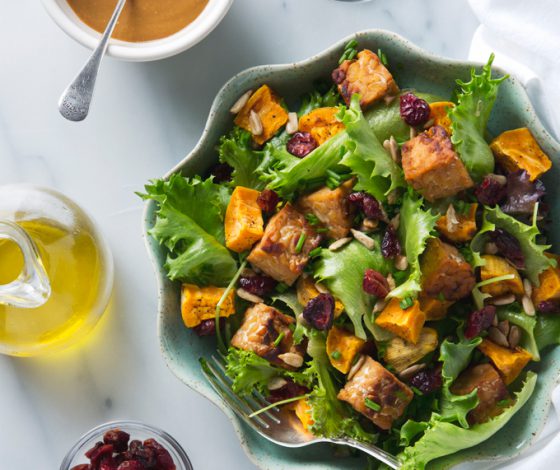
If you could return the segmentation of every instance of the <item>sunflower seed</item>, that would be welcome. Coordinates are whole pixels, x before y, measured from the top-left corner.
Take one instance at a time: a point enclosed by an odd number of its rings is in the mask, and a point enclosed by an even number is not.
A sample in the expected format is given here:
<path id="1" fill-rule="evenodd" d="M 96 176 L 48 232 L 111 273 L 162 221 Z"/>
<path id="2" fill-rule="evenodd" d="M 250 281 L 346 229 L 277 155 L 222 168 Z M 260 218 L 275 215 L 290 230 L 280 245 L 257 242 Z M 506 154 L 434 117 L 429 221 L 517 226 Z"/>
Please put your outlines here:
<path id="1" fill-rule="evenodd" d="M 301 367 L 303 364 L 303 358 L 301 355 L 289 352 L 278 355 L 278 358 L 288 365 L 297 368 Z"/>
<path id="2" fill-rule="evenodd" d="M 446 223 L 447 227 L 446 227 L 448 232 L 453 233 L 455 232 L 460 224 L 459 220 L 457 219 L 457 215 L 454 206 L 451 204 L 449 204 L 446 214 Z"/>
<path id="3" fill-rule="evenodd" d="M 249 292 L 242 288 L 238 288 L 236 294 L 237 292 L 237 296 L 243 299 L 253 303 L 263 303 L 264 301 L 262 298 L 255 295 Z"/>
<path id="4" fill-rule="evenodd" d="M 417 128 L 411 127 L 410 128 L 410 139 L 411 139 L 415 138 L 418 134 L 417 130 L 415 129 Z"/>
<path id="5" fill-rule="evenodd" d="M 286 126 L 286 130 L 288 134 L 293 134 L 298 131 L 298 126 L 299 128 L 297 115 L 295 112 L 292 112 L 288 113 L 288 121 Z"/>
<path id="6" fill-rule="evenodd" d="M 387 196 L 387 200 L 388 204 L 393 205 L 397 203 L 398 199 L 398 190 L 395 189 L 395 190 L 390 191 L 388 195 Z M 385 219 L 387 218 L 385 215 Z"/>
<path id="7" fill-rule="evenodd" d="M 400 214 L 401 213 L 397 214 L 390 220 L 390 225 L 392 225 L 395 230 L 399 230 L 398 229 L 400 225 Z"/>
<path id="8" fill-rule="evenodd" d="M 395 268 L 398 270 L 403 271 L 407 269 L 408 267 L 408 261 L 406 256 L 402 255 L 397 255 L 395 258 Z"/>
<path id="9" fill-rule="evenodd" d="M 361 227 L 362 231 L 373 231 L 378 228 L 379 224 L 379 221 L 374 219 L 369 218 L 365 218 L 362 223 Z"/>
<path id="10" fill-rule="evenodd" d="M 532 285 L 529 279 L 525 279 L 524 278 L 523 283 L 525 294 L 526 296 L 530 298 L 532 294 Z"/>
<path id="11" fill-rule="evenodd" d="M 499 321 L 497 328 L 506 336 L 507 336 L 510 330 L 509 320 L 505 320 L 500 322 Z"/>
<path id="12" fill-rule="evenodd" d="M 350 237 L 345 237 L 337 240 L 331 244 L 329 245 L 328 249 L 331 251 L 336 251 L 351 241 L 353 239 Z"/>
<path id="13" fill-rule="evenodd" d="M 387 304 L 387 301 L 384 299 L 378 299 L 374 306 L 372 313 L 378 313 L 384 310 Z"/>
<path id="14" fill-rule="evenodd" d="M 519 343 L 519 342 L 521 338 L 521 331 L 519 327 L 515 325 L 512 325 L 509 332 L 508 339 L 509 344 L 510 348 L 515 349 Z"/>
<path id="15" fill-rule="evenodd" d="M 251 110 L 249 116 L 249 123 L 251 131 L 251 132 L 254 136 L 258 136 L 262 134 L 263 132 L 263 127 L 262 122 L 259 115 L 253 110 Z"/>
<path id="16" fill-rule="evenodd" d="M 434 118 L 430 119 L 423 125 L 424 129 L 427 129 L 433 126 L 435 122 Z"/>
<path id="17" fill-rule="evenodd" d="M 516 297 L 512 294 L 502 296 L 493 298 L 492 297 L 491 302 L 492 304 L 498 306 L 504 305 L 508 305 L 514 302 Z"/>
<path id="18" fill-rule="evenodd" d="M 395 100 L 396 96 L 397 95 L 385 95 L 383 98 L 385 104 L 388 105 L 389 105 Z"/>
<path id="19" fill-rule="evenodd" d="M 484 253 L 490 255 L 495 255 L 498 253 L 498 249 L 496 244 L 492 242 L 489 242 L 485 244 L 484 249 Z"/>
<path id="20" fill-rule="evenodd" d="M 354 238 L 360 243 L 368 249 L 372 251 L 375 246 L 375 241 L 364 233 L 354 229 L 351 229 L 351 232 Z"/>
<path id="21" fill-rule="evenodd" d="M 253 92 L 252 90 L 248 90 L 247 92 L 242 95 L 241 96 L 234 104 L 230 109 L 231 114 L 236 114 L 240 112 L 244 107 L 248 101 Z"/>
<path id="22" fill-rule="evenodd" d="M 499 323 L 498 316 L 496 315 L 494 315 L 492 321 L 492 326 L 493 326 L 497 327 Z"/>
<path id="23" fill-rule="evenodd" d="M 536 312 L 535 313 L 535 308 L 533 303 L 531 299 L 526 295 L 525 294 L 522 298 L 522 306 L 526 314 L 530 316 L 534 316 Z"/>
<path id="24" fill-rule="evenodd" d="M 426 364 L 415 364 L 405 369 L 401 372 L 398 374 L 401 379 L 409 379 L 413 377 L 416 373 L 426 368 Z"/>
<path id="25" fill-rule="evenodd" d="M 498 183 L 502 186 L 506 185 L 507 181 L 507 179 L 504 175 L 492 174 L 488 174 L 487 177 L 497 182 Z"/>
<path id="26" fill-rule="evenodd" d="M 315 282 L 315 287 L 319 293 L 325 294 L 330 293 L 328 289 L 322 284 L 317 282 L 316 284 Z"/>
<path id="27" fill-rule="evenodd" d="M 390 273 L 389 273 L 386 278 L 389 286 L 390 291 L 394 290 L 396 287 L 396 283 L 392 274 Z"/>
<path id="28" fill-rule="evenodd" d="M 490 327 L 488 331 L 488 337 L 496 344 L 505 347 L 509 347 L 509 344 L 507 338 L 499 329 L 494 327 Z"/>
<path id="29" fill-rule="evenodd" d="M 270 379 L 267 385 L 268 390 L 272 390 L 271 391 L 280 389 L 281 388 L 288 383 L 284 378 L 280 377 L 272 377 L 274 378 Z"/>
<path id="30" fill-rule="evenodd" d="M 360 355 L 360 356 L 354 364 L 349 371 L 347 378 L 347 381 L 351 380 L 353 377 L 358 371 L 362 366 L 365 361 L 365 357 L 364 355 Z"/>

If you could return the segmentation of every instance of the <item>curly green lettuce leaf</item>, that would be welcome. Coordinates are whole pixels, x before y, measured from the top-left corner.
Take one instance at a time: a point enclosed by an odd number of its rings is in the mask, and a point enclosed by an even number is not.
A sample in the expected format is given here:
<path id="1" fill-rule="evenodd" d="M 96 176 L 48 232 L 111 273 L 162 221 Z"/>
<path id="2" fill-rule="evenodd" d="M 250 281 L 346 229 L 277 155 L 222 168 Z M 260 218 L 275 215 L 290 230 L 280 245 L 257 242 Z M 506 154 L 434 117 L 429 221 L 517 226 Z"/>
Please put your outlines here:
<path id="1" fill-rule="evenodd" d="M 313 420 L 311 430 L 315 435 L 330 438 L 348 437 L 367 442 L 376 442 L 377 435 L 366 432 L 362 427 L 354 412 L 348 405 L 337 398 L 337 388 L 330 371 L 331 367 L 326 351 L 326 337 L 324 332 L 314 330 L 310 332 L 308 347 L 308 353 L 312 359 L 309 363 L 305 373 L 312 377 L 315 382 L 315 386 L 309 396 L 308 401 L 312 409 L 311 416 Z"/>
<path id="2" fill-rule="evenodd" d="M 423 470 L 429 462 L 440 457 L 454 453 L 463 449 L 472 447 L 488 439 L 507 424 L 512 417 L 522 408 L 529 399 L 534 391 L 537 379 L 537 375 L 529 371 L 521 388 L 515 395 L 515 403 L 506 409 L 499 415 L 482 424 L 477 424 L 467 429 L 448 422 L 442 421 L 437 414 L 433 414 L 422 436 L 412 446 L 406 447 L 399 456 L 403 470 Z M 408 426 L 408 433 L 406 437 L 410 439 L 410 434 L 416 429 L 412 426 Z"/>
<path id="3" fill-rule="evenodd" d="M 281 293 L 277 293 L 272 296 L 273 302 L 281 302 L 287 306 L 292 311 L 294 316 L 296 319 L 296 326 L 293 332 L 293 340 L 296 345 L 301 343 L 305 337 L 308 337 L 310 332 L 310 328 L 308 324 L 302 320 L 302 316 L 300 315 L 303 311 L 303 308 L 297 298 L 296 292 L 292 290 Z"/>
<path id="4" fill-rule="evenodd" d="M 488 62 L 482 69 L 481 73 L 477 74 L 474 67 L 471 72 L 471 80 L 467 82 L 456 80 L 460 88 L 457 97 L 457 105 L 449 110 L 449 114 L 452 124 L 452 132 L 451 139 L 460 157 L 474 181 L 479 182 L 486 175 L 494 171 L 494 157 L 484 137 L 485 132 L 492 108 L 496 100 L 499 86 L 507 77 L 493 78 L 491 67 L 494 57 L 492 53 Z"/>
<path id="5" fill-rule="evenodd" d="M 383 330 L 373 327 L 370 316 L 376 298 L 365 293 L 362 288 L 363 276 L 366 269 L 370 268 L 387 275 L 391 270 L 391 262 L 382 256 L 379 248 L 380 238 L 374 237 L 376 248 L 370 251 L 357 241 L 352 241 L 339 250 L 334 252 L 324 248 L 318 256 L 318 260 L 313 267 L 315 278 L 326 285 L 334 297 L 340 300 L 344 306 L 347 314 L 354 326 L 354 334 L 360 338 L 366 339 L 366 334 L 363 321 L 369 319 L 370 325 L 374 330 L 373 334 L 380 340 L 380 335 L 383 336 Z"/>
<path id="6" fill-rule="evenodd" d="M 233 380 L 232 384 L 232 388 L 235 393 L 242 395 L 249 395 L 255 390 L 266 396 L 268 393 L 267 385 L 271 379 L 277 377 L 290 378 L 295 382 L 307 386 L 311 386 L 311 379 L 310 375 L 303 372 L 292 372 L 272 365 L 270 362 L 253 352 L 234 348 L 230 348 L 225 358 L 226 364 L 226 371 L 229 377 Z"/>
<path id="7" fill-rule="evenodd" d="M 401 118 L 400 111 L 400 98 L 398 95 L 391 103 L 387 104 L 382 100 L 376 103 L 364 113 L 366 120 L 380 142 L 383 142 L 393 136 L 400 144 L 410 139 L 410 126 Z M 445 99 L 435 95 L 419 92 L 415 90 L 412 93 L 430 103 L 441 101 L 445 101 Z M 409 89 L 402 94 L 410 92 Z"/>
<path id="8" fill-rule="evenodd" d="M 345 126 L 349 139 L 346 145 L 347 152 L 340 163 L 350 168 L 357 179 L 355 189 L 365 191 L 381 201 L 386 200 L 389 193 L 396 188 L 406 186 L 402 170 L 391 157 L 377 138 L 361 111 L 359 95 L 353 94 L 349 108 L 342 108 L 338 116 Z"/>
<path id="9" fill-rule="evenodd" d="M 146 193 L 139 195 L 144 199 L 151 199 L 157 202 L 159 207 L 156 213 L 156 221 L 149 233 L 153 238 L 166 247 L 169 252 L 165 265 L 170 280 L 176 280 L 204 285 L 210 284 L 218 286 L 226 286 L 237 270 L 236 262 L 228 250 L 223 246 L 225 237 L 223 223 L 225 211 L 230 197 L 228 188 L 213 183 L 211 178 L 203 180 L 197 177 L 189 179 L 175 173 L 167 180 L 155 180 L 145 186 Z"/>
<path id="10" fill-rule="evenodd" d="M 422 210 L 422 199 L 418 198 L 408 192 L 404 196 L 400 214 L 400 222 L 398 232 L 399 237 L 403 246 L 409 264 L 410 274 L 407 280 L 389 293 L 390 298 L 394 297 L 403 299 L 407 297 L 411 297 L 415 298 L 421 290 L 421 279 L 420 256 L 424 252 L 426 245 L 428 239 L 432 237 L 436 222 L 439 216 L 428 210 Z"/>
<path id="11" fill-rule="evenodd" d="M 263 189 L 265 184 L 260 178 L 261 174 L 260 167 L 264 156 L 262 151 L 258 151 L 253 148 L 251 135 L 248 131 L 236 126 L 230 133 L 221 137 L 218 148 L 219 158 L 222 163 L 226 163 L 233 168 L 231 186 L 242 186 L 259 190 Z"/>
<path id="12" fill-rule="evenodd" d="M 539 348 L 535 336 L 535 328 L 537 324 L 537 320 L 535 316 L 530 316 L 523 312 L 521 307 L 517 302 L 509 305 L 503 306 L 497 308 L 497 314 L 500 321 L 508 320 L 510 324 L 518 326 L 523 331 L 519 345 L 531 354 L 533 361 L 539 361 L 540 359 Z"/>
<path id="13" fill-rule="evenodd" d="M 560 316 L 554 315 L 538 315 L 536 318 L 536 324 L 534 330 L 534 336 L 538 349 L 542 351 L 545 348 L 551 345 L 556 345 L 560 344 Z"/>
<path id="14" fill-rule="evenodd" d="M 514 218 L 506 214 L 498 206 L 490 208 L 485 205 L 483 217 L 483 224 L 480 230 L 475 236 L 471 242 L 471 249 L 473 253 L 475 267 L 484 265 L 484 260 L 480 257 L 485 242 L 487 233 L 493 231 L 497 228 L 501 228 L 513 236 L 519 241 L 525 260 L 525 264 L 524 273 L 534 285 L 539 285 L 539 274 L 549 267 L 554 265 L 555 261 L 545 255 L 545 251 L 549 249 L 551 245 L 539 245 L 536 241 L 537 237 L 540 233 L 535 221 L 530 225 L 525 224 Z"/>
<path id="15" fill-rule="evenodd" d="M 341 97 L 335 86 L 326 87 L 324 83 L 320 82 L 315 84 L 314 85 L 314 89 L 303 96 L 298 115 L 300 117 L 309 113 L 317 108 L 326 107 L 336 107 L 343 104 Z"/>

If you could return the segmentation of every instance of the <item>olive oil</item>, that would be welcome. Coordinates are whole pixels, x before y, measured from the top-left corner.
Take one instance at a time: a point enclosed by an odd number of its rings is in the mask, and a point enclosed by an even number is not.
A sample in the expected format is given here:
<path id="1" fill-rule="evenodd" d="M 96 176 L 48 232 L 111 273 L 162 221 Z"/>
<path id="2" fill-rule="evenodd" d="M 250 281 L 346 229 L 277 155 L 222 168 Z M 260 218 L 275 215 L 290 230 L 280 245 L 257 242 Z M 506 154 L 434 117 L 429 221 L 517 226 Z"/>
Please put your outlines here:
<path id="1" fill-rule="evenodd" d="M 92 312 L 95 308 L 103 281 L 102 261 L 93 234 L 82 228 L 78 231 L 72 232 L 54 225 L 51 221 L 39 220 L 28 220 L 18 222 L 36 244 L 44 267 L 48 275 L 51 286 L 51 295 L 42 306 L 35 308 L 21 308 L 0 304 L 0 351 L 14 355 L 30 355 L 39 350 L 43 352 L 61 347 L 71 339 L 75 341 L 77 336 L 86 334 L 96 322 L 98 318 L 92 318 Z M 6 284 L 14 280 L 22 270 L 24 259 L 18 244 L 8 240 L 0 240 L 0 284 Z"/>

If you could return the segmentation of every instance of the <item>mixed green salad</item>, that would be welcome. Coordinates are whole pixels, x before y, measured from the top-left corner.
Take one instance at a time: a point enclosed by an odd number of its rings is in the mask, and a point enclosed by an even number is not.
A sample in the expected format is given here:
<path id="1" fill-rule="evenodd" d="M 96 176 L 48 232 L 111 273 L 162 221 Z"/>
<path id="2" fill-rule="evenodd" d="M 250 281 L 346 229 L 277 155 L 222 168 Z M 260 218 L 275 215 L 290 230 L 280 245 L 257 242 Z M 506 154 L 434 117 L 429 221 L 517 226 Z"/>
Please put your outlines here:
<path id="1" fill-rule="evenodd" d="M 244 396 L 258 391 L 272 402 L 294 411 L 301 422 L 301 432 L 332 438 L 346 436 L 377 444 L 398 457 L 405 469 L 423 469 L 431 460 L 483 442 L 504 426 L 532 395 L 538 377 L 528 369 L 545 347 L 560 342 L 560 269 L 544 238 L 547 212 L 541 175 L 552 167 L 528 128 L 512 129 L 492 138 L 486 128 L 503 79 L 492 76 L 492 59 L 467 82 L 457 81 L 456 94 L 449 100 L 417 90 L 402 89 L 391 74 L 390 57 L 364 49 L 351 40 L 331 75 L 301 98 L 297 111 L 290 110 L 282 98 L 266 84 L 247 92 L 232 106 L 233 127 L 217 144 L 218 162 L 207 175 L 186 177 L 179 174 L 147 184 L 143 198 L 157 201 L 157 217 L 150 234 L 168 252 L 165 268 L 170 279 L 181 283 L 181 313 L 186 327 L 212 339 L 224 355 L 235 392 Z"/>

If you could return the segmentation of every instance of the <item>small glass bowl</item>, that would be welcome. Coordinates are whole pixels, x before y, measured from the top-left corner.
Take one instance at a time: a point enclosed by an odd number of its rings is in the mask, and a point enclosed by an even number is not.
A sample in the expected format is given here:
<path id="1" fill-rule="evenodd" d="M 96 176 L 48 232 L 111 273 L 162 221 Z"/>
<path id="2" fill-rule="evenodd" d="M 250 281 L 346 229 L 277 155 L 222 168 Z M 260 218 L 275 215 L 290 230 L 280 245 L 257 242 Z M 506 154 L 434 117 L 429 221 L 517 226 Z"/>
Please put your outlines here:
<path id="1" fill-rule="evenodd" d="M 156 439 L 170 454 L 176 466 L 176 470 L 192 470 L 193 468 L 187 455 L 179 443 L 171 436 L 165 432 L 155 427 L 140 422 L 123 420 L 110 422 L 101 425 L 94 428 L 82 436 L 70 450 L 64 458 L 59 470 L 69 470 L 76 465 L 89 463 L 88 459 L 85 457 L 85 453 L 99 441 L 103 441 L 103 435 L 108 431 L 116 428 L 130 434 L 130 439 L 143 441 L 150 438 Z"/>

